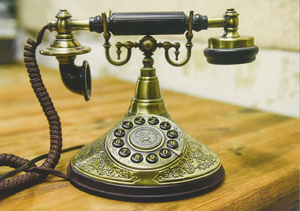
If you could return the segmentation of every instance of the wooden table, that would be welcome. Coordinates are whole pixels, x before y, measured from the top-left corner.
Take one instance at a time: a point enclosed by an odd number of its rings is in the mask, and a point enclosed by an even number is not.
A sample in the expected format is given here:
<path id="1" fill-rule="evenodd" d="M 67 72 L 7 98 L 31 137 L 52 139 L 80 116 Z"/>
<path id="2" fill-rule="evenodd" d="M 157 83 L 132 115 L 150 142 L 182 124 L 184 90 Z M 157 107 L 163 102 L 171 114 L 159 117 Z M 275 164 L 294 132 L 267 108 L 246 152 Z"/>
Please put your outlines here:
<path id="1" fill-rule="evenodd" d="M 115 201 L 90 195 L 75 188 L 69 182 L 54 176 L 49 176 L 43 183 L 22 191 L 11 196 L 0 196 L 0 210 L 153 210 L 157 211 L 162 210 L 266 210 L 298 210 L 299 196 L 299 119 L 290 118 L 260 111 L 194 97 L 182 94 L 162 90 L 162 94 L 169 112 L 173 118 L 184 130 L 216 152 L 222 161 L 226 174 L 224 181 L 219 187 L 208 193 L 192 198 L 178 201 L 158 203 L 139 203 Z M 123 115 L 127 110 L 134 91 L 135 84 L 110 78 L 104 78 L 93 80 L 92 100 L 86 104 L 82 96 L 73 94 L 66 90 L 61 82 L 59 73 L 45 68 L 41 68 L 44 81 L 62 121 L 64 144 L 64 148 L 82 144 L 87 144 L 109 130 Z M 0 66 L 0 145 L 1 153 L 12 153 L 24 158 L 31 159 L 48 152 L 49 144 L 48 125 L 40 107 L 31 89 L 24 64 Z M 62 155 L 61 159 L 56 169 L 65 172 L 68 164 L 75 152 L 73 151 Z M 10 171 L 8 167 L 0 168 L 0 174 Z"/>

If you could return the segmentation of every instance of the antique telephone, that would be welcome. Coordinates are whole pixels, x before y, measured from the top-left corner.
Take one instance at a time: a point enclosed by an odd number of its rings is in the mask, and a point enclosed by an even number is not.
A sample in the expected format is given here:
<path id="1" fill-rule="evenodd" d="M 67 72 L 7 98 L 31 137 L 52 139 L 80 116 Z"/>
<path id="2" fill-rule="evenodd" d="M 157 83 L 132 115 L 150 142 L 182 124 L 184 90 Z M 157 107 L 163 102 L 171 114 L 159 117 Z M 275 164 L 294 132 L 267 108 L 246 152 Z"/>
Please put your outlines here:
<path id="1" fill-rule="evenodd" d="M 210 64 L 237 64 L 253 62 L 258 51 L 258 47 L 254 45 L 254 38 L 249 36 L 240 36 L 237 31 L 238 27 L 238 13 L 233 9 L 228 9 L 221 18 L 210 18 L 195 14 L 191 10 L 187 16 L 182 12 L 121 13 L 107 13 L 85 20 L 71 20 L 71 14 L 66 10 L 60 10 L 55 19 L 48 22 L 46 29 L 57 32 L 56 37 L 49 47 L 40 51 L 41 55 L 55 56 L 59 63 L 60 74 L 64 84 L 70 91 L 84 96 L 87 102 L 91 96 L 91 77 L 89 63 L 85 60 L 82 66 L 75 66 L 74 61 L 76 56 L 90 52 L 91 48 L 81 46 L 72 33 L 75 30 L 88 30 L 92 32 L 103 33 L 106 58 L 111 64 L 119 66 L 126 64 L 130 60 L 132 48 L 139 48 L 144 54 L 143 64 L 136 85 L 136 89 L 128 110 L 124 117 L 109 131 L 91 143 L 80 149 L 72 159 L 67 170 L 68 178 L 73 185 L 82 190 L 97 195 L 121 200 L 140 201 L 159 201 L 179 199 L 192 196 L 221 183 L 225 173 L 220 160 L 214 152 L 181 129 L 173 120 L 167 110 L 160 92 L 159 84 L 152 56 L 156 49 L 164 48 L 166 61 L 173 66 L 184 66 L 189 60 L 191 55 L 193 31 L 199 31 L 214 27 L 223 27 L 225 32 L 222 36 L 209 38 L 208 47 L 203 52 Z M 168 54 L 171 48 L 175 48 L 175 61 L 178 58 L 180 43 L 158 42 L 152 35 L 160 35 L 185 34 L 186 38 L 187 55 L 183 62 L 173 61 Z M 145 36 L 138 42 L 116 42 L 118 59 L 120 59 L 121 49 L 125 47 L 127 54 L 123 61 L 114 61 L 110 56 L 110 39 L 112 35 L 141 35 Z"/>

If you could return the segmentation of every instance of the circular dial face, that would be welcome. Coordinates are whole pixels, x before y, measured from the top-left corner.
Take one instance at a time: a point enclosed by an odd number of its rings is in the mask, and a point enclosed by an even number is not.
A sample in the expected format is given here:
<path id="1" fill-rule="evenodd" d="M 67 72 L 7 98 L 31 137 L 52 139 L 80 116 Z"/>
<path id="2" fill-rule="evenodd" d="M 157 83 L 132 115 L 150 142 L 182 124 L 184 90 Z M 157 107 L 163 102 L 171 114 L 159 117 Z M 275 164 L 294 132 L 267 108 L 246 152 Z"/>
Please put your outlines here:
<path id="1" fill-rule="evenodd" d="M 153 115 L 137 115 L 123 118 L 110 132 L 107 136 L 106 143 L 106 147 L 111 156 L 118 162 L 129 167 L 140 169 L 146 169 L 157 168 L 168 164 L 172 162 L 181 155 L 185 147 L 182 130 L 174 123 L 170 120 L 161 116 Z"/>
<path id="2" fill-rule="evenodd" d="M 154 149 L 161 144 L 163 139 L 163 135 L 157 128 L 153 127 L 145 126 L 140 126 L 142 127 L 137 127 L 129 133 L 129 143 L 133 145 L 132 146 L 137 148 L 137 150 L 149 150 Z"/>

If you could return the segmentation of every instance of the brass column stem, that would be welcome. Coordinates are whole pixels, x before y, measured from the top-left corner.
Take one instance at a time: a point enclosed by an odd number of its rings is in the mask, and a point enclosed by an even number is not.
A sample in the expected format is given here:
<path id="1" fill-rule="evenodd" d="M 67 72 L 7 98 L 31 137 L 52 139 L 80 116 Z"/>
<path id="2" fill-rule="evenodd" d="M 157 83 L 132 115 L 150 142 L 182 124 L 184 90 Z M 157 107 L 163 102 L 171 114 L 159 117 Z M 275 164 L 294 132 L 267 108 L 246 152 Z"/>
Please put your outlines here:
<path id="1" fill-rule="evenodd" d="M 156 46 L 155 47 L 156 40 L 151 37 L 146 37 L 141 40 L 141 49 L 144 53 L 145 56 L 143 60 L 143 67 L 140 71 L 140 75 L 137 81 L 136 86 L 134 97 L 132 99 L 128 113 L 131 114 L 149 114 L 164 115 L 168 113 L 165 107 L 163 98 L 161 96 L 159 83 L 158 78 L 156 75 L 156 70 L 157 69 L 153 68 L 154 61 L 152 57 L 154 50 L 155 52 Z"/>

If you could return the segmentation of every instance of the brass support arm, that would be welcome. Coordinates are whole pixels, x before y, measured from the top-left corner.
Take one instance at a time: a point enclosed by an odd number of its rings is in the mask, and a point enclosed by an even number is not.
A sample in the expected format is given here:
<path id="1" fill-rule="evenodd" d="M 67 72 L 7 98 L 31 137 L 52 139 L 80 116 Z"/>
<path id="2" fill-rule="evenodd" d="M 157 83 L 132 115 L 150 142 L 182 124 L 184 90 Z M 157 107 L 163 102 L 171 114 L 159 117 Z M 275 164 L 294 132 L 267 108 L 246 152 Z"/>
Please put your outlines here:
<path id="1" fill-rule="evenodd" d="M 208 18 L 208 28 L 223 27 L 224 27 L 224 32 L 223 37 L 239 37 L 239 35 L 237 31 L 239 22 L 238 18 L 239 14 L 233 9 L 228 9 L 223 16 L 224 17 L 218 18 Z"/>
<path id="2" fill-rule="evenodd" d="M 59 35 L 60 34 L 69 34 L 73 31 L 71 30 L 89 30 L 89 20 L 73 20 L 71 19 L 72 15 L 66 10 L 60 10 L 58 14 L 56 16 L 57 19 L 55 20 L 49 20 L 47 24 L 48 26 L 49 31 L 57 31 Z"/>
<path id="3" fill-rule="evenodd" d="M 208 28 L 211 28 L 224 27 L 225 23 L 225 21 L 224 17 L 218 18 L 209 18 L 208 16 Z"/>

